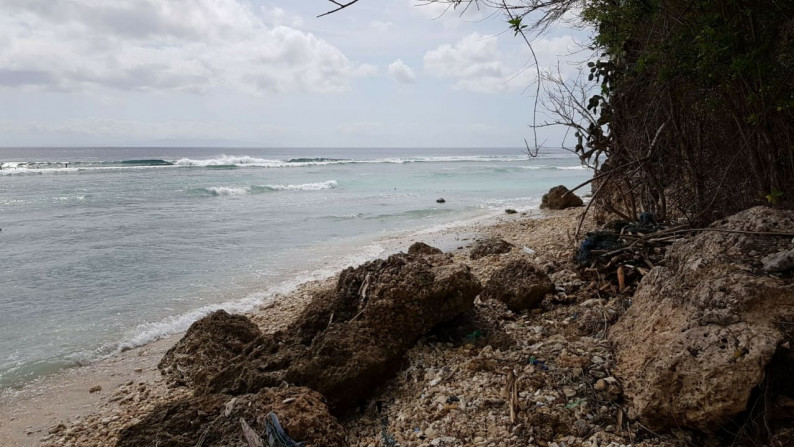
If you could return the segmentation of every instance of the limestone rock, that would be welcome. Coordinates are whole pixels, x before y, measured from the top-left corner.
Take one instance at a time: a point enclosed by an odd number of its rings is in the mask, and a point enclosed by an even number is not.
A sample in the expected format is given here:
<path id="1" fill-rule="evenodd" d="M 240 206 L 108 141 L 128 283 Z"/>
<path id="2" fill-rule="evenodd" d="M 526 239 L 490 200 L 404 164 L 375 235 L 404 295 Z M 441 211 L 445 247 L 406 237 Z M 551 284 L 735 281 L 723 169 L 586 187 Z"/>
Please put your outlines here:
<path id="1" fill-rule="evenodd" d="M 476 242 L 472 248 L 470 254 L 470 258 L 474 260 L 481 258 L 488 255 L 501 254 L 508 253 L 513 247 L 513 245 L 501 239 L 495 238 L 487 238 Z"/>
<path id="2" fill-rule="evenodd" d="M 542 202 L 540 206 L 541 209 L 547 209 L 560 210 L 573 207 L 583 206 L 583 200 L 573 193 L 569 193 L 569 191 L 563 184 L 550 189 L 549 192 L 542 197 Z"/>
<path id="3" fill-rule="evenodd" d="M 781 332 L 779 321 L 794 321 L 794 290 L 789 279 L 774 278 L 764 274 L 762 258 L 788 248 L 788 238 L 717 232 L 704 232 L 690 239 L 676 242 L 667 252 L 665 267 L 657 267 L 644 277 L 634 297 L 632 306 L 611 330 L 609 336 L 615 347 L 617 370 L 633 413 L 652 428 L 685 426 L 706 431 L 718 428 L 745 409 L 752 390 L 765 378 L 765 371 L 784 336 Z M 742 212 L 715 224 L 719 228 L 750 231 L 791 231 L 794 227 L 794 212 L 757 207 Z"/>
<path id="4" fill-rule="evenodd" d="M 141 421 L 122 430 L 117 443 L 117 447 L 159 446 L 194 447 L 203 436 L 205 446 L 247 446 L 241 427 L 240 418 L 244 419 L 260 435 L 265 433 L 265 417 L 271 412 L 276 414 L 282 426 L 290 437 L 309 446 L 346 446 L 344 430 L 330 413 L 320 394 L 305 388 L 291 387 L 284 389 L 266 389 L 256 394 L 250 394 L 234 397 L 222 394 L 191 397 L 160 405 Z"/>
<path id="5" fill-rule="evenodd" d="M 307 386 L 323 394 L 333 411 L 344 411 L 369 396 L 372 391 L 396 372 L 404 354 L 419 338 L 435 326 L 472 309 L 474 299 L 481 290 L 481 285 L 465 265 L 452 263 L 448 258 L 397 253 L 385 260 L 376 260 L 342 272 L 335 289 L 319 292 L 294 323 L 284 332 L 256 337 L 235 358 L 217 348 L 201 359 L 201 366 L 207 370 L 207 380 L 193 380 L 197 394 L 243 394 L 254 393 L 265 387 L 276 387 L 284 381 L 296 385 Z M 189 331 L 185 338 L 196 336 Z"/>
<path id="6" fill-rule="evenodd" d="M 546 274 L 542 272 L 529 261 L 524 259 L 520 259 L 511 262 L 494 272 L 486 284 L 481 295 L 481 299 L 494 299 L 504 302 L 510 310 L 517 312 L 537 306 L 546 294 L 554 291 L 554 285 Z"/>
<path id="7" fill-rule="evenodd" d="M 794 269 L 794 249 L 787 250 L 770 254 L 762 259 L 764 270 L 771 273 L 782 273 Z"/>
<path id="8" fill-rule="evenodd" d="M 179 342 L 169 349 L 157 366 L 170 384 L 178 386 L 195 386 L 205 381 L 210 377 L 218 373 L 225 362 L 241 354 L 246 346 L 261 335 L 259 328 L 246 317 L 239 315 L 231 315 L 223 310 L 219 310 L 192 324 L 185 335 Z"/>
<path id="9" fill-rule="evenodd" d="M 444 252 L 439 249 L 422 242 L 416 242 L 410 246 L 408 250 L 408 254 L 431 255 L 441 254 Z"/>

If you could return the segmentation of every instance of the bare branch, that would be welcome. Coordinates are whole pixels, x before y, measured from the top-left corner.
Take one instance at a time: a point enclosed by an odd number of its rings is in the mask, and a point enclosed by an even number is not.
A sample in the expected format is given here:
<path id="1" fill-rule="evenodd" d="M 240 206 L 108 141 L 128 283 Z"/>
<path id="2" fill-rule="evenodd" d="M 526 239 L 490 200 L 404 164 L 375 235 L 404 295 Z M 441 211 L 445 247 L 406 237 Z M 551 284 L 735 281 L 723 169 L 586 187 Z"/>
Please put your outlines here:
<path id="1" fill-rule="evenodd" d="M 327 0 L 338 6 L 334 9 L 326 12 L 317 16 L 317 18 L 318 18 L 337 12 L 350 6 L 356 3 L 359 0 L 351 0 L 346 3 L 341 3 L 337 1 L 333 0 Z"/>

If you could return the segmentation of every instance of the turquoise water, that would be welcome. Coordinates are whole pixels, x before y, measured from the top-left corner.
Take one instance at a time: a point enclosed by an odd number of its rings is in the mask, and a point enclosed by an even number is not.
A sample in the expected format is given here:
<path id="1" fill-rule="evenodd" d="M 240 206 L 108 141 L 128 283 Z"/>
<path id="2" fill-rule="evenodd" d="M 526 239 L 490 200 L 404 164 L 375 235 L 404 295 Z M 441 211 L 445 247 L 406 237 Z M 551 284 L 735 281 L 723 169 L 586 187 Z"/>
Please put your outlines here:
<path id="1" fill-rule="evenodd" d="M 443 149 L 249 149 L 177 148 L 0 148 L 0 374 L 0 388 L 18 385 L 48 372 L 90 361 L 186 329 L 191 322 L 217 308 L 241 312 L 298 283 L 386 254 L 391 248 L 384 240 L 498 213 L 508 207 L 525 210 L 537 207 L 544 192 L 558 184 L 574 186 L 591 176 L 569 152 L 549 150 L 532 160 L 519 148 Z M 435 203 L 442 196 L 447 203 Z"/>

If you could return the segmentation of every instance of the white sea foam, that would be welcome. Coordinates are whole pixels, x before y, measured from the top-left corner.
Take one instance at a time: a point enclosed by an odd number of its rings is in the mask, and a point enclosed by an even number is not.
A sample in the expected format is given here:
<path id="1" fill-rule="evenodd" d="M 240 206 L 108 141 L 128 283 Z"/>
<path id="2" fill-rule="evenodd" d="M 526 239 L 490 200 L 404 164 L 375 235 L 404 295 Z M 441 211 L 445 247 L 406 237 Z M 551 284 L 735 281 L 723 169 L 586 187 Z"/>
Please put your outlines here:
<path id="1" fill-rule="evenodd" d="M 244 195 L 250 192 L 250 188 L 245 187 L 241 188 L 229 187 L 210 187 L 205 190 L 213 195 L 220 196 L 237 196 Z"/>
<path id="2" fill-rule="evenodd" d="M 335 188 L 339 184 L 335 179 L 322 182 L 299 184 L 279 184 L 257 185 L 242 187 L 223 186 L 200 188 L 199 191 L 203 191 L 214 196 L 239 196 L 251 194 L 280 191 L 317 191 Z"/>
<path id="3" fill-rule="evenodd" d="M 580 166 L 575 166 L 559 167 L 556 169 L 565 170 L 583 170 L 592 169 L 587 167 L 579 165 Z"/>
<path id="4" fill-rule="evenodd" d="M 276 160 L 255 158 L 250 156 L 233 156 L 223 155 L 218 158 L 201 160 L 185 158 L 180 159 L 174 162 L 174 166 L 193 167 L 228 166 L 247 166 L 276 167 L 285 163 L 282 161 Z"/>
<path id="5" fill-rule="evenodd" d="M 346 267 L 359 265 L 383 255 L 385 249 L 382 245 L 375 243 L 362 247 L 353 254 L 333 258 L 333 261 L 312 271 L 305 271 L 264 291 L 250 294 L 239 300 L 209 305 L 177 315 L 168 317 L 156 322 L 142 324 L 130 332 L 128 336 L 113 349 L 103 348 L 103 352 L 111 351 L 102 358 L 117 354 L 121 351 L 145 345 L 164 338 L 187 330 L 192 323 L 213 312 L 222 309 L 230 313 L 242 313 L 250 311 L 274 299 L 279 295 L 289 293 L 305 282 L 327 279 Z"/>
<path id="6" fill-rule="evenodd" d="M 70 173 L 90 171 L 119 171 L 172 168 L 200 167 L 273 168 L 294 168 L 314 166 L 353 164 L 395 164 L 428 163 L 483 162 L 506 162 L 527 161 L 526 156 L 491 156 L 481 155 L 475 156 L 401 157 L 393 157 L 366 159 L 293 158 L 289 160 L 267 159 L 254 157 L 246 155 L 224 155 L 215 158 L 205 159 L 182 158 L 162 165 L 157 164 L 149 165 L 113 165 L 114 161 L 100 162 L 93 166 L 87 162 L 62 162 L 58 161 L 42 162 L 3 162 L 0 176 L 7 175 L 20 175 Z M 549 166 L 530 166 L 523 169 L 542 169 L 553 168 Z M 562 169 L 585 169 L 579 167 L 561 168 Z M 112 165 L 101 165 L 108 162 Z"/>
<path id="7" fill-rule="evenodd" d="M 170 335 L 186 331 L 192 323 L 214 311 L 222 309 L 230 313 L 239 313 L 251 310 L 273 295 L 268 293 L 253 294 L 239 301 L 209 305 L 178 315 L 168 317 L 157 322 L 142 324 L 137 327 L 128 338 L 119 344 L 111 354 L 115 354 L 124 350 L 144 345 L 166 337 Z"/>
<path id="8" fill-rule="evenodd" d="M 328 180 L 330 181 L 292 185 L 293 184 L 279 185 L 264 185 L 264 189 L 265 188 L 276 191 L 284 191 L 282 190 L 291 191 L 299 190 L 306 191 L 310 191 L 325 190 L 335 188 L 339 183 L 335 180 Z"/>
<path id="9" fill-rule="evenodd" d="M 209 159 L 194 159 L 184 158 L 174 161 L 174 166 L 187 167 L 210 167 L 225 166 L 279 168 L 315 166 L 347 164 L 376 164 L 380 163 L 391 164 L 450 162 L 507 162 L 524 161 L 527 157 L 499 156 L 451 156 L 429 157 L 393 157 L 369 159 L 337 159 L 315 158 L 296 158 L 289 160 L 264 159 L 247 156 L 235 156 L 223 155 L 217 158 Z"/>
<path id="10" fill-rule="evenodd" d="M 561 166 L 543 165 L 531 165 L 529 166 L 519 166 L 518 169 L 533 170 L 586 170 L 591 168 L 579 165 L 575 166 L 567 166 L 559 167 Z"/>

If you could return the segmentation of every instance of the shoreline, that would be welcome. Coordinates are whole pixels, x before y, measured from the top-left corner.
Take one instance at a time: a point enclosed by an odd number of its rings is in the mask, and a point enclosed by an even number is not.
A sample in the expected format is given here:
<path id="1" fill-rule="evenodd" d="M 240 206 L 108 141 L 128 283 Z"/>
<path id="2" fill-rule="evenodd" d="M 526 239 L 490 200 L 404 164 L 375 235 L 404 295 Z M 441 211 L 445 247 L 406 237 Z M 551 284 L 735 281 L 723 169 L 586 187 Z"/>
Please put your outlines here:
<path id="1" fill-rule="evenodd" d="M 338 258 L 332 263 L 305 262 L 296 266 L 296 270 L 288 276 L 283 275 L 267 282 L 249 281 L 232 290 L 226 291 L 226 296 L 221 301 L 186 310 L 126 329 L 117 339 L 103 341 L 95 347 L 93 355 L 74 353 L 79 360 L 64 361 L 61 365 L 48 371 L 14 379 L 0 386 L 0 400 L 5 395 L 67 370 L 87 366 L 113 358 L 129 350 L 144 347 L 163 339 L 184 333 L 193 322 L 219 309 L 224 309 L 231 313 L 250 314 L 279 296 L 288 295 L 305 283 L 325 280 L 336 275 L 345 268 L 359 265 L 374 259 L 386 257 L 405 249 L 418 237 L 438 245 L 445 251 L 452 251 L 459 245 L 455 239 L 468 236 L 458 229 L 485 225 L 504 216 L 503 212 L 489 208 L 474 217 L 465 216 L 458 220 L 407 230 L 392 231 L 353 238 L 349 240 L 354 246 L 345 248 L 342 244 L 329 245 Z M 538 213 L 534 206 L 523 213 Z M 306 254 L 312 254 L 310 249 Z"/>
<path id="2" fill-rule="evenodd" d="M 0 444 L 12 446 L 59 445 L 50 443 L 69 431 L 66 427 L 76 428 L 85 425 L 109 425 L 125 419 L 129 422 L 142 414 L 149 406 L 139 407 L 132 417 L 121 407 L 125 402 L 158 401 L 166 397 L 173 398 L 176 394 L 167 388 L 156 365 L 167 350 L 183 336 L 182 331 L 117 353 L 86 365 L 70 367 L 23 384 L 21 388 L 9 388 L 0 392 Z M 506 225 L 520 226 L 522 222 L 573 214 L 570 210 L 545 213 L 534 208 L 513 216 L 494 212 L 474 218 L 384 237 L 379 242 L 385 246 L 379 257 L 406 250 L 411 243 L 420 240 L 442 248 L 458 257 L 477 237 L 491 235 L 497 227 Z M 265 332 L 272 332 L 287 326 L 309 301 L 311 293 L 338 275 L 337 271 L 326 278 L 300 283 L 290 291 L 273 293 L 266 301 L 243 313 L 258 325 Z M 110 435 L 109 431 L 100 430 L 99 435 Z"/>

